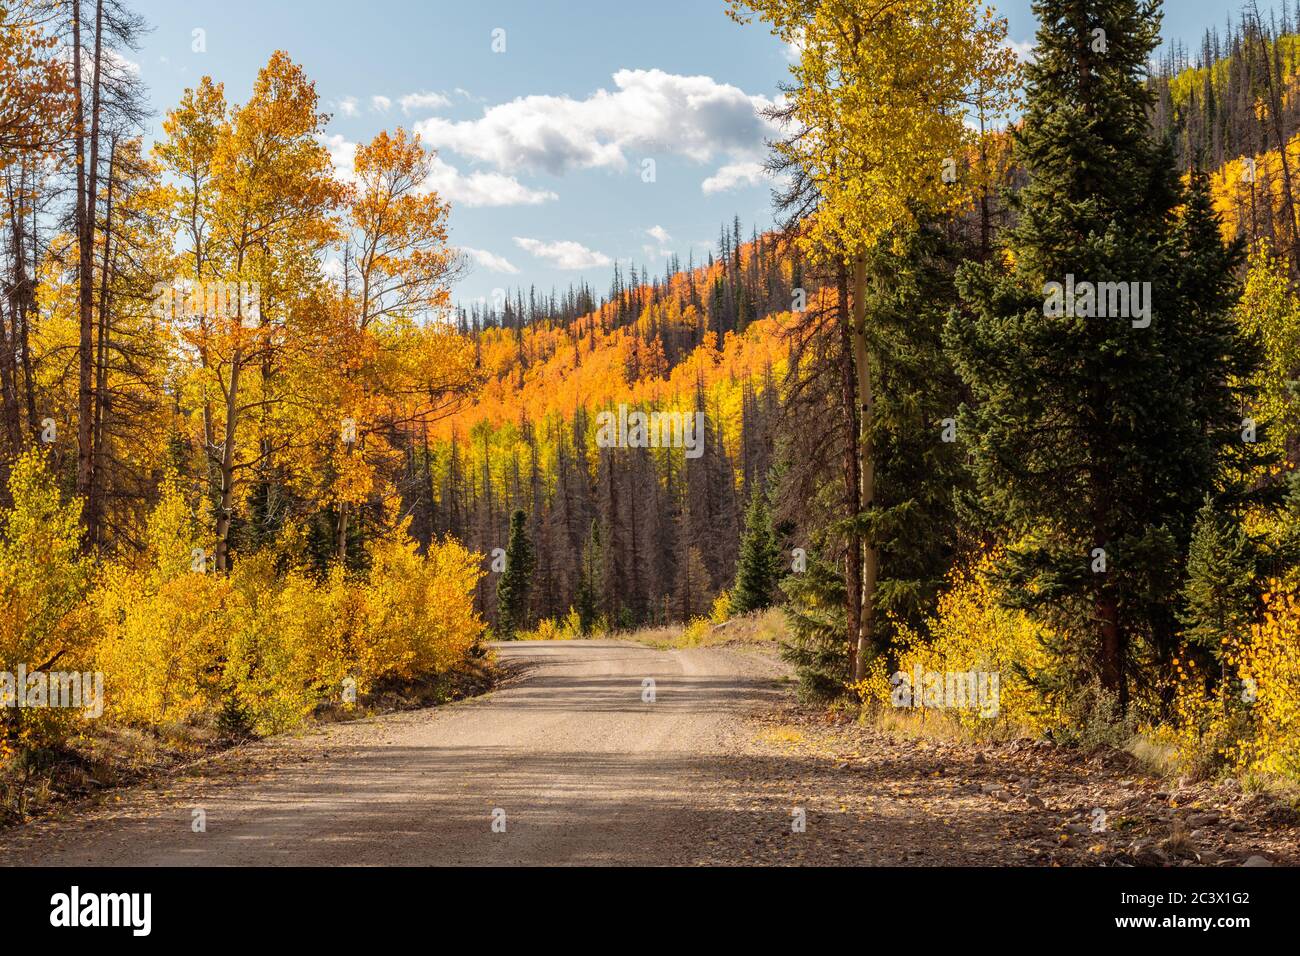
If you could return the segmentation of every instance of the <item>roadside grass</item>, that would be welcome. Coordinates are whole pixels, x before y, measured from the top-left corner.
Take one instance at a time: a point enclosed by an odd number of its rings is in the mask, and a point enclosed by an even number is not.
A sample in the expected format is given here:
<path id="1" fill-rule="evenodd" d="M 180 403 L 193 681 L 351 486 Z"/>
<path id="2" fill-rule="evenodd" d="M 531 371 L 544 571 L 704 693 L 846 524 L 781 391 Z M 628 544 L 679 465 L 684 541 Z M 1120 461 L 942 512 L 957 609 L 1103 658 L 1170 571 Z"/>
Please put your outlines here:
<path id="1" fill-rule="evenodd" d="M 664 650 L 703 647 L 714 647 L 740 644 L 757 645 L 775 648 L 789 635 L 780 608 L 769 609 L 727 619 L 719 623 L 700 617 L 686 625 L 672 625 L 604 636 L 630 640 Z"/>
<path id="2" fill-rule="evenodd" d="M 1216 771 L 1209 771 L 1204 761 L 1191 762 L 1172 744 L 1143 733 L 1131 733 L 1112 740 L 1076 741 L 1064 745 L 1088 758 L 1100 758 L 1111 763 L 1127 763 L 1136 774 L 1178 785 L 1219 780 L 1235 780 L 1243 791 L 1267 794 L 1283 802 L 1300 808 L 1300 789 L 1295 781 L 1281 775 L 1255 772 L 1233 773 L 1221 767 Z M 884 732 L 905 739 L 976 745 L 1003 744 L 1018 740 L 1037 740 L 1042 736 L 1006 720 L 989 721 L 977 731 L 948 712 L 934 708 L 909 709 L 864 705 L 845 699 L 827 705 L 828 709 Z"/>
<path id="3" fill-rule="evenodd" d="M 946 712 L 930 708 L 904 709 L 863 705 L 859 711 L 859 721 L 880 730 L 903 738 L 939 742 L 987 743 L 1011 740 L 1027 736 L 1025 732 L 1010 723 L 999 721 L 985 731 L 977 733 Z"/>

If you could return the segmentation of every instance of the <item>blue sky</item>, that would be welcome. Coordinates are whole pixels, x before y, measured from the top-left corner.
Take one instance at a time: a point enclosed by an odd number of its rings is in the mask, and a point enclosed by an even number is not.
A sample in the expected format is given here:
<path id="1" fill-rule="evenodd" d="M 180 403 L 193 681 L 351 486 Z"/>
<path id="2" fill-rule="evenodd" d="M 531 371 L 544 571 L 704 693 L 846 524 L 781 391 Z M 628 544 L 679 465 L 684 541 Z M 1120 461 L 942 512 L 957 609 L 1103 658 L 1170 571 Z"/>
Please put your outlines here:
<path id="1" fill-rule="evenodd" d="M 324 109 L 332 114 L 329 147 L 344 170 L 353 144 L 398 125 L 416 128 L 438 151 L 435 183 L 452 204 L 452 241 L 467 252 L 472 268 L 453 293 L 462 304 L 500 289 L 535 284 L 543 293 L 584 277 L 600 293 L 608 288 L 614 260 L 662 271 L 667 253 L 702 258 L 715 243 L 720 225 L 738 214 L 745 229 L 770 225 L 769 185 L 754 176 L 766 131 L 754 110 L 775 97 L 787 67 L 786 50 L 759 25 L 741 27 L 726 17 L 722 0 L 400 0 L 287 2 L 283 0 L 132 0 L 154 28 L 135 57 L 159 115 L 205 73 L 225 83 L 229 100 L 245 100 L 256 73 L 275 49 L 285 49 L 315 79 Z M 1223 23 L 1235 0 L 1168 0 L 1163 34 L 1194 45 L 1207 25 Z M 1031 45 L 1036 26 L 1028 0 L 997 0 L 1013 43 Z M 654 182 L 645 182 L 645 160 L 654 160 Z M 197 29 L 205 50 L 195 52 Z"/>

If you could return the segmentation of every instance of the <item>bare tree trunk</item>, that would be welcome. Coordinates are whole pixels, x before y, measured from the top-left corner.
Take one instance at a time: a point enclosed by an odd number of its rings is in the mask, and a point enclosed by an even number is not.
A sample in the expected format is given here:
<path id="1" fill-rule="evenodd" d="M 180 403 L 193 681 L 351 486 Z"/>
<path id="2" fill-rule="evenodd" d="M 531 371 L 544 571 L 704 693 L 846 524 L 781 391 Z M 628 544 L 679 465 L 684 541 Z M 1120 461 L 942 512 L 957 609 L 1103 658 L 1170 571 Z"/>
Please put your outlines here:
<path id="1" fill-rule="evenodd" d="M 984 109 L 982 105 L 979 112 L 980 134 L 979 158 L 982 182 L 979 201 L 980 213 L 980 262 L 987 262 L 991 254 L 990 171 L 988 167 L 989 162 Z"/>
<path id="2" fill-rule="evenodd" d="M 38 244 L 36 212 L 33 207 L 31 234 L 32 259 L 31 266 L 32 279 L 24 283 L 25 293 L 20 310 L 22 325 L 18 343 L 22 363 L 27 406 L 29 432 L 34 440 L 38 432 L 39 425 L 36 406 L 34 379 L 30 349 L 30 319 L 36 312 L 36 278 L 39 274 Z M 26 196 L 27 171 L 26 160 L 24 160 L 20 180 L 20 196 Z M 22 227 L 21 206 L 18 215 L 18 233 L 25 237 L 27 232 Z M 16 246 L 15 253 L 21 261 L 21 244 Z M 33 164 L 33 177 L 35 172 Z"/>
<path id="3" fill-rule="evenodd" d="M 82 89 L 80 0 L 73 0 L 74 43 L 74 75 L 76 86 L 77 213 L 79 264 L 78 304 L 79 309 L 78 440 L 78 459 L 75 490 L 85 503 L 85 541 L 89 544 L 95 537 L 93 426 L 94 321 L 93 316 L 93 262 L 100 106 L 100 68 L 102 53 L 102 0 L 97 0 L 92 85 L 90 152 L 88 162 L 85 155 L 84 105 Z"/>
<path id="4" fill-rule="evenodd" d="M 1254 9 L 1255 27 L 1259 39 L 1269 100 L 1268 109 L 1279 155 L 1284 184 L 1283 195 L 1286 228 L 1291 240 L 1289 259 L 1293 275 L 1300 274 L 1300 226 L 1296 219 L 1291 169 L 1287 149 L 1287 142 L 1283 127 L 1281 95 L 1275 82 L 1269 53 L 1257 5 Z"/>
<path id="5" fill-rule="evenodd" d="M 91 326 L 89 316 L 82 307 L 88 302 L 87 284 L 91 265 L 88 259 L 89 248 L 85 240 L 86 194 L 85 141 L 82 71 L 81 0 L 72 0 L 72 13 L 74 97 L 74 141 L 76 174 L 75 227 L 79 250 L 79 294 L 80 338 L 79 342 L 78 443 L 78 461 L 76 479 L 76 490 L 79 495 L 88 496 L 90 481 L 90 396 Z"/>
<path id="6" fill-rule="evenodd" d="M 109 284 L 113 234 L 112 229 L 113 201 L 116 148 L 116 137 L 111 142 L 106 190 L 103 251 L 100 281 L 96 359 L 96 377 L 94 411 L 93 456 L 95 466 L 92 472 L 92 494 L 88 508 L 92 544 L 101 545 L 104 484 L 104 439 L 105 407 L 107 403 L 107 353 L 110 330 L 109 315 Z"/>
<path id="7" fill-rule="evenodd" d="M 872 436 L 874 405 L 871 377 L 871 357 L 866 328 L 866 259 L 860 254 L 853 262 L 853 322 L 852 335 L 859 406 L 860 508 L 869 514 L 874 507 L 875 485 L 875 463 Z M 869 532 L 864 536 L 863 553 L 861 616 L 854 667 L 855 680 L 861 681 L 866 675 L 866 665 L 875 650 L 875 603 L 878 572 L 878 550 Z"/>
<path id="8" fill-rule="evenodd" d="M 5 324 L 3 302 L 0 302 L 0 396 L 2 400 L 4 426 L 8 438 L 10 455 L 16 455 L 21 451 L 23 442 L 16 385 L 17 367 L 15 354 L 18 325 L 18 308 L 13 295 L 8 297 L 10 320 Z"/>
<path id="9" fill-rule="evenodd" d="M 236 435 L 238 423 L 238 392 L 242 358 L 240 349 L 236 349 L 232 355 L 230 384 L 226 399 L 224 446 L 220 463 L 220 498 L 216 526 L 216 566 L 219 573 L 227 573 L 229 569 L 229 546 L 228 542 L 233 506 Z"/>
<path id="10" fill-rule="evenodd" d="M 1127 686 L 1124 676 L 1124 659 L 1126 655 L 1124 636 L 1119 620 L 1117 601 L 1104 591 L 1097 601 L 1096 608 L 1101 628 L 1102 643 L 1101 648 L 1101 681 L 1103 688 L 1114 695 L 1121 711 L 1127 710 Z"/>
<path id="11" fill-rule="evenodd" d="M 349 510 L 347 503 L 340 501 L 338 505 L 338 515 L 336 545 L 336 557 L 340 564 L 345 564 L 347 559 L 347 534 Z"/>
<path id="12" fill-rule="evenodd" d="M 848 510 L 855 520 L 846 534 L 845 557 L 845 605 L 851 671 L 856 672 L 857 648 L 861 626 L 862 574 L 862 538 L 855 521 L 861 511 L 858 407 L 848 288 L 849 281 L 846 267 L 840 265 L 836 277 L 836 307 L 841 336 L 841 402 L 847 439 L 843 464 L 845 491 Z"/>
<path id="13" fill-rule="evenodd" d="M 23 175 L 25 168 L 25 160 L 20 171 L 20 184 L 16 191 L 11 176 L 6 179 L 13 253 L 13 272 L 7 297 L 10 317 L 8 330 L 4 329 L 3 314 L 0 310 L 0 386 L 3 390 L 3 422 L 9 438 L 11 454 L 17 455 L 24 446 L 19 389 L 18 356 L 24 337 L 25 312 L 30 291 L 25 273 L 22 202 L 24 194 Z"/>

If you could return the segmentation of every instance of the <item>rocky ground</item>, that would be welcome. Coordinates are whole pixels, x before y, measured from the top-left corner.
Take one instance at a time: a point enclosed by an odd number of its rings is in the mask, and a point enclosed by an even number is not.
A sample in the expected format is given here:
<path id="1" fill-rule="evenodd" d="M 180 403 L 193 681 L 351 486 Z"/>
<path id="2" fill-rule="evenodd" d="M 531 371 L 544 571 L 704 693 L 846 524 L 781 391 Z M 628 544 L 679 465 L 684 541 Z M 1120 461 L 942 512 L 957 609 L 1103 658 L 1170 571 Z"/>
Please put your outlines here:
<path id="1" fill-rule="evenodd" d="M 1297 865 L 1300 861 L 1300 813 L 1285 800 L 1269 794 L 1244 792 L 1234 781 L 1219 784 L 1169 781 L 1142 775 L 1129 755 L 1118 751 L 1087 757 L 1044 741 L 1019 740 L 1001 744 L 973 744 L 923 739 L 879 730 L 789 702 L 750 719 L 734 740 L 733 772 L 741 778 L 718 792 L 748 792 L 737 808 L 757 819 L 774 815 L 780 803 L 805 809 L 807 833 L 768 833 L 741 851 L 744 859 L 756 862 L 827 863 L 869 862 L 888 865 L 1232 866 Z M 716 850 L 702 856 L 701 862 L 726 862 L 732 855 L 718 830 Z"/>

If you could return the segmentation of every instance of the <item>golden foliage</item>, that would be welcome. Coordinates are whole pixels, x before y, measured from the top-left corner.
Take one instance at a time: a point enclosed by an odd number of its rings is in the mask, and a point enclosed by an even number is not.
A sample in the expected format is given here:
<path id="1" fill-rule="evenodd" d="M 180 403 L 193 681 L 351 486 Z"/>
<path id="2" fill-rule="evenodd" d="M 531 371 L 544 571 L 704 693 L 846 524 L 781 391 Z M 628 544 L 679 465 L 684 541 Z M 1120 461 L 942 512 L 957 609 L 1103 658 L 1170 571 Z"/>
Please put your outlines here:
<path id="1" fill-rule="evenodd" d="M 951 715 L 971 732 L 988 733 L 996 726 L 1009 726 L 1035 735 L 1060 724 L 1062 716 L 1057 707 L 1044 699 L 1032 682 L 1051 663 L 1042 628 L 1024 613 L 1003 607 L 991 575 L 997 556 L 989 554 L 966 569 L 959 568 L 950 575 L 949 586 L 939 600 L 935 615 L 928 621 L 929 638 L 902 626 L 895 671 L 910 675 L 918 669 L 923 673 L 970 672 L 998 675 L 1000 697 L 997 720 L 990 720 L 976 709 L 951 711 Z M 877 658 L 868 677 L 855 688 L 861 699 L 889 708 L 893 690 L 884 659 Z"/>
<path id="2" fill-rule="evenodd" d="M 1300 604 L 1300 594 L 1292 593 L 1265 595 L 1266 609 L 1264 623 L 1253 628 L 1249 643 L 1233 655 L 1253 726 L 1253 735 L 1240 747 L 1240 763 L 1251 768 L 1300 779 Z"/>
<path id="3" fill-rule="evenodd" d="M 925 216 L 953 213 L 970 202 L 970 190 L 957 187 L 954 164 L 978 142 L 964 120 L 971 106 L 982 124 L 1008 114 L 1018 73 L 1014 54 L 1005 46 L 1006 22 L 979 0 L 729 0 L 730 15 L 745 23 L 751 11 L 770 24 L 774 34 L 799 49 L 799 59 L 791 66 L 790 127 L 775 147 L 784 160 L 800 168 L 822 200 L 801 243 L 810 254 L 848 261 L 877 246 L 884 237 L 909 234 Z"/>
<path id="4" fill-rule="evenodd" d="M 7 483 L 14 507 L 0 514 L 0 671 L 15 676 L 20 667 L 30 671 L 56 666 L 63 671 L 78 668 L 86 661 L 87 633 L 83 601 L 89 582 L 89 567 L 79 554 L 80 509 L 75 503 L 63 501 L 44 452 L 29 451 L 14 463 Z M 0 757 L 14 746 L 59 738 L 70 729 L 72 714 L 51 708 L 31 709 L 8 707 L 0 709 Z"/>
<path id="5" fill-rule="evenodd" d="M 1300 781 L 1300 643 L 1300 594 L 1273 581 L 1274 591 L 1266 595 L 1263 622 L 1252 626 L 1249 635 L 1227 635 L 1222 639 L 1221 672 L 1207 675 L 1189 654 L 1175 659 L 1173 716 L 1165 725 L 1146 727 L 1149 736 L 1173 748 L 1184 770 L 1204 777 L 1224 770 L 1273 775 Z"/>
<path id="6" fill-rule="evenodd" d="M 337 566 L 322 580 L 299 568 L 277 569 L 278 554 L 268 550 L 241 562 L 229 578 L 193 570 L 190 555 L 197 537 L 195 524 L 187 520 L 180 494 L 171 485 L 150 522 L 150 558 L 140 567 L 111 565 L 93 597 L 98 623 L 97 662 L 106 675 L 108 715 L 132 725 L 192 721 L 232 707 L 255 733 L 272 733 L 298 725 L 318 707 L 329 702 L 348 703 L 345 688 L 364 695 L 380 680 L 416 680 L 442 673 L 456 665 L 482 636 L 483 626 L 472 606 L 472 592 L 481 573 L 477 557 L 453 540 L 436 543 L 422 556 L 403 525 L 371 545 L 369 574 L 352 578 Z"/>

